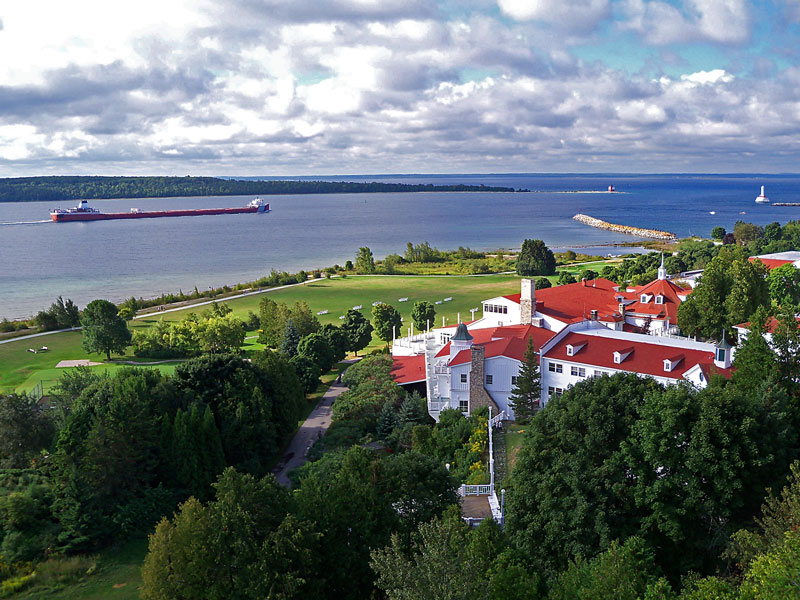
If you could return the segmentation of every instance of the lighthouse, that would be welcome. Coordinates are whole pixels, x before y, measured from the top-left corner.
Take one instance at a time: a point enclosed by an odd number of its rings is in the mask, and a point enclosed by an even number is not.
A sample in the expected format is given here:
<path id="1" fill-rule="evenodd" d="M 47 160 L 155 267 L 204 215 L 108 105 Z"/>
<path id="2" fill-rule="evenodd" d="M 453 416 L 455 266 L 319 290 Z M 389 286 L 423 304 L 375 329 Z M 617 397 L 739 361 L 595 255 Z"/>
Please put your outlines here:
<path id="1" fill-rule="evenodd" d="M 760 194 L 755 200 L 756 203 L 768 203 L 770 202 L 769 198 L 765 196 L 765 188 L 762 184 Z"/>

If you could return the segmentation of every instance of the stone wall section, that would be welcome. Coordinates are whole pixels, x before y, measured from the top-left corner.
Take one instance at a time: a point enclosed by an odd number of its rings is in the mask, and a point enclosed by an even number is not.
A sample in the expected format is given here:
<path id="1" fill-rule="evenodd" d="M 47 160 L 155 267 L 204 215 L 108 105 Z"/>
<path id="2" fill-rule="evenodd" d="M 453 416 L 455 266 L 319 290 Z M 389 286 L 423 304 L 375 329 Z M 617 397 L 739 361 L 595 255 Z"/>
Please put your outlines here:
<path id="1" fill-rule="evenodd" d="M 492 414 L 496 416 L 500 412 L 497 405 L 486 390 L 484 385 L 485 377 L 485 350 L 483 346 L 472 346 L 471 351 L 471 366 L 469 378 L 469 406 L 470 414 L 482 406 L 490 406 L 492 410 Z"/>

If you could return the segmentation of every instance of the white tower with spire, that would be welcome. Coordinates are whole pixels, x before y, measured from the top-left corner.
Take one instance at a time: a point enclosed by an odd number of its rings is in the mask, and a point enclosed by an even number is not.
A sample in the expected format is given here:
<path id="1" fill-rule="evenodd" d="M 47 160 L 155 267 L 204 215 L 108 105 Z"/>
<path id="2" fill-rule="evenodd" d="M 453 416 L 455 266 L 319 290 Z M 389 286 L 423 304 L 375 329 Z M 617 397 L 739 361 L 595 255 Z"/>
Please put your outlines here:
<path id="1" fill-rule="evenodd" d="M 756 203 L 768 203 L 770 202 L 769 198 L 765 196 L 765 186 L 762 185 L 760 194 L 755 200 Z"/>
<path id="2" fill-rule="evenodd" d="M 662 251 L 661 256 L 661 263 L 657 273 L 657 278 L 660 280 L 666 280 L 667 278 L 667 273 L 664 264 L 664 256 Z"/>

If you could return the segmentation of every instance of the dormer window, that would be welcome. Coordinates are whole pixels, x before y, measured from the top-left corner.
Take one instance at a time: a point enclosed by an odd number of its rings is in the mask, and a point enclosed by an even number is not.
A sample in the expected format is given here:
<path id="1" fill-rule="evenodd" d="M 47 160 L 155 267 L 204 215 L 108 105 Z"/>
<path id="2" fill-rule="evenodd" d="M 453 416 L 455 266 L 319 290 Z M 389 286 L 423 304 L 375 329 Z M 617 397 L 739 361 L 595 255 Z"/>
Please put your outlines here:
<path id="1" fill-rule="evenodd" d="M 633 348 L 625 348 L 627 349 L 613 352 L 613 360 L 615 364 L 620 364 L 633 352 Z"/>
<path id="2" fill-rule="evenodd" d="M 593 308 L 590 312 L 590 316 L 591 320 L 597 320 L 598 318 L 598 310 L 594 309 Z"/>
<path id="3" fill-rule="evenodd" d="M 659 304 L 662 305 L 664 304 L 664 296 L 660 294 L 655 297 L 655 304 Z"/>
<path id="4" fill-rule="evenodd" d="M 683 359 L 683 355 L 679 355 L 668 359 L 664 359 L 663 363 L 665 372 L 670 372 L 675 369 L 678 365 Z"/>
<path id="5" fill-rule="evenodd" d="M 579 352 L 586 344 L 584 342 L 579 344 L 567 344 L 566 348 L 566 352 L 567 356 L 573 356 Z"/>
<path id="6" fill-rule="evenodd" d="M 644 304 L 649 303 L 652 298 L 652 294 L 641 294 L 640 298 L 640 302 Z"/>

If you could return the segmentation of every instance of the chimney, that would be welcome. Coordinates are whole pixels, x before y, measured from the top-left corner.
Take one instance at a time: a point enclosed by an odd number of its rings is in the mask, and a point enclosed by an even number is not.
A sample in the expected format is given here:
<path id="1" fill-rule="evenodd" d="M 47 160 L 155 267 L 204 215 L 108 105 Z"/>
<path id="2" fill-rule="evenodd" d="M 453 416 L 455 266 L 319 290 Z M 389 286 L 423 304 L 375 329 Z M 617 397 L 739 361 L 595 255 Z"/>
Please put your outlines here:
<path id="1" fill-rule="evenodd" d="M 586 279 L 584 278 L 582 278 L 581 281 L 582 286 L 585 287 L 586 287 Z"/>
<path id="2" fill-rule="evenodd" d="M 471 346 L 471 365 L 469 377 L 469 405 L 470 415 L 473 411 L 482 406 L 490 406 L 494 415 L 500 413 L 498 406 L 486 390 L 484 386 L 485 380 L 485 350 L 483 346 Z"/>
<path id="3" fill-rule="evenodd" d="M 624 317 L 625 315 L 626 310 L 625 309 L 625 304 L 622 302 L 620 302 L 618 306 L 619 310 L 619 314 Z"/>
<path id="4" fill-rule="evenodd" d="M 531 279 L 521 279 L 520 317 L 520 325 L 528 325 L 532 324 L 532 319 L 534 315 L 536 303 L 535 296 L 535 282 Z"/>

